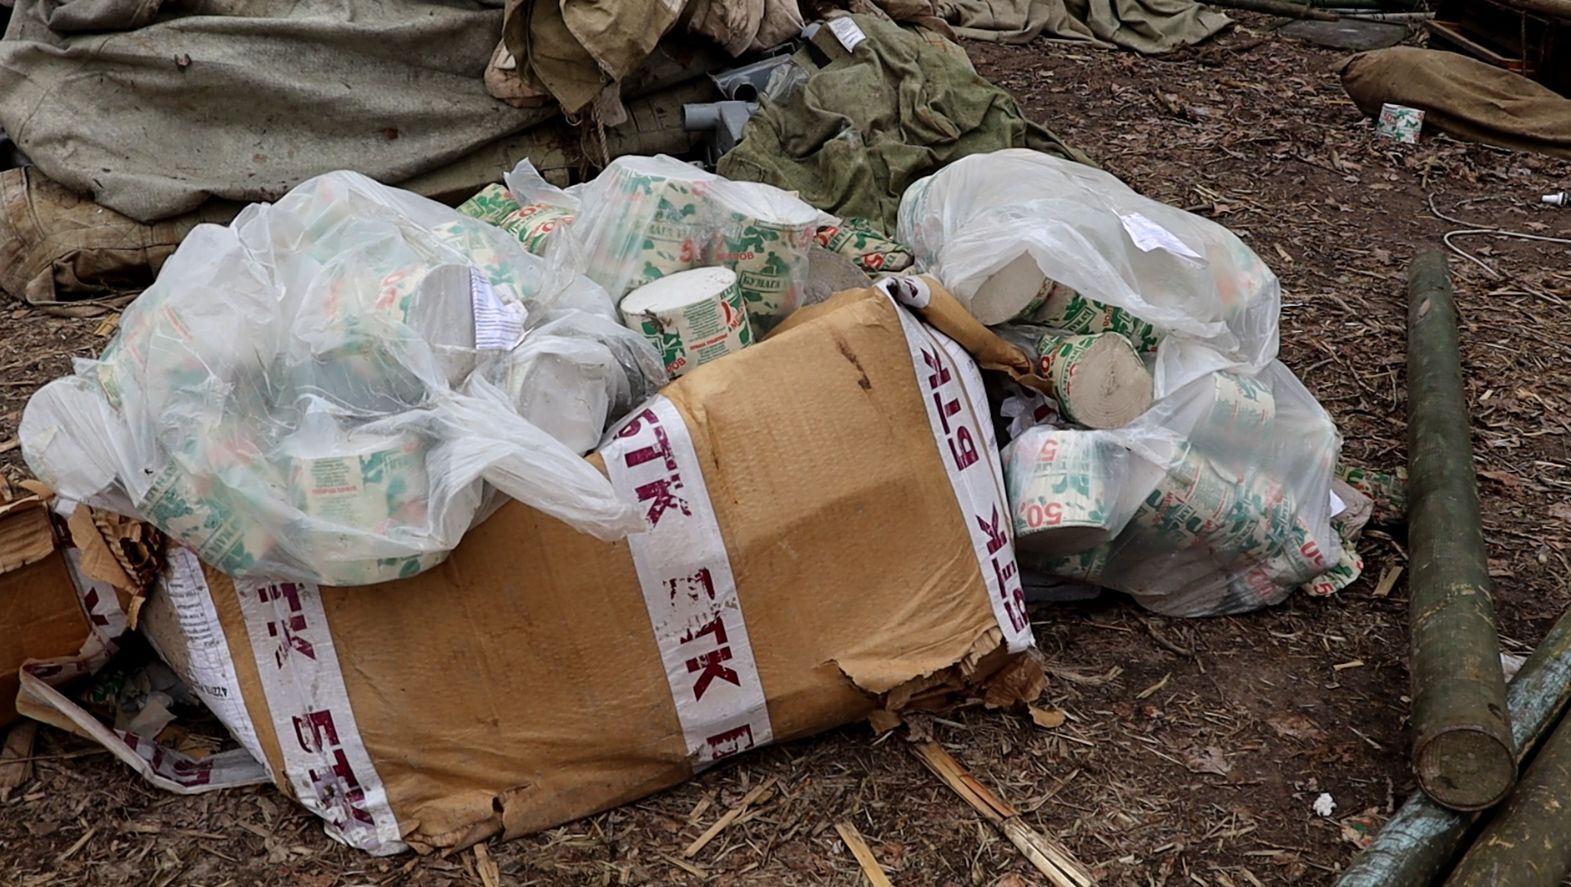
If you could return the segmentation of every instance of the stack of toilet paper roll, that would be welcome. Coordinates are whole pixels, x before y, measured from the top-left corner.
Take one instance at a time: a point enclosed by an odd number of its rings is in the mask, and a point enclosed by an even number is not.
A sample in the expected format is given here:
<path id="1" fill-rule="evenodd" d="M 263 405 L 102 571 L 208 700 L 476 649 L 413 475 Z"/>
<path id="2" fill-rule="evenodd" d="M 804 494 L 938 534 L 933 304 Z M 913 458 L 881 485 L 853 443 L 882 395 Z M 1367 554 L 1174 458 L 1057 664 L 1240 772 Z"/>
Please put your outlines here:
<path id="1" fill-rule="evenodd" d="M 585 191 L 575 232 L 586 253 L 585 274 L 617 297 L 667 275 L 701 266 L 714 223 L 706 197 L 721 178 L 670 158 L 629 156 L 616 159 Z"/>
<path id="2" fill-rule="evenodd" d="M 681 376 L 693 368 L 739 350 L 753 342 L 753 333 L 736 271 L 721 267 L 706 267 L 673 273 L 643 285 L 629 293 L 621 302 L 620 307 L 625 325 L 641 332 L 659 352 L 671 377 Z"/>
<path id="3" fill-rule="evenodd" d="M 290 495 L 312 531 L 301 540 L 315 540 L 327 547 L 334 541 L 332 528 L 338 528 L 344 547 L 353 547 L 353 535 L 381 536 L 396 527 L 425 521 L 431 486 L 426 463 L 428 446 L 425 440 L 413 432 L 378 434 L 357 430 L 336 435 L 328 446 L 296 445 L 287 439 L 280 450 L 287 459 Z M 380 581 L 389 576 L 411 576 L 439 563 L 446 557 L 443 553 L 403 558 L 381 559 L 372 564 L 348 563 L 335 567 L 332 577 L 337 584 L 352 585 Z"/>

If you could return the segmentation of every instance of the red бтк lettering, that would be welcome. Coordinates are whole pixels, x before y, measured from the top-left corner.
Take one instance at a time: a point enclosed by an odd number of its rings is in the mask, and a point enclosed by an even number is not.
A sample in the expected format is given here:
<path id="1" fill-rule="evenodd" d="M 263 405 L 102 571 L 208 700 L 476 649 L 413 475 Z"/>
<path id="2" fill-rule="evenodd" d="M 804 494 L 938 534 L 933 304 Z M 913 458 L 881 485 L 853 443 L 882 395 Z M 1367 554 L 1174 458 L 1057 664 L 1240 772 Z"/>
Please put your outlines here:
<path id="1" fill-rule="evenodd" d="M 1023 631 L 1029 623 L 1026 615 L 1022 584 L 1018 580 L 1018 567 L 1011 556 L 1006 566 L 998 556 L 1008 543 L 1008 537 L 1004 529 L 1002 517 L 995 503 L 989 520 L 976 515 L 976 521 L 987 537 L 987 549 L 999 588 L 1000 600 L 1014 630 Z"/>
<path id="2" fill-rule="evenodd" d="M 283 622 L 267 621 L 268 637 L 278 637 L 282 634 L 282 639 L 274 654 L 275 661 L 279 669 L 283 667 L 288 651 L 292 649 L 309 658 L 315 659 L 313 646 L 304 638 L 295 633 L 305 631 L 307 624 L 300 601 L 299 587 L 292 583 L 282 583 L 277 585 L 263 586 L 258 590 L 259 600 L 267 605 L 282 599 L 287 605 L 289 616 Z"/>
<path id="3" fill-rule="evenodd" d="M 705 594 L 709 600 L 713 601 L 716 595 L 711 572 L 708 567 L 702 567 L 694 575 L 666 580 L 670 600 L 674 605 L 678 591 L 677 586 L 679 582 L 685 584 L 689 599 L 695 601 L 699 600 L 699 592 Z"/>
<path id="4" fill-rule="evenodd" d="M 723 664 L 734 657 L 724 628 L 723 614 L 717 614 L 713 619 L 695 632 L 689 632 L 679 639 L 680 644 L 687 644 L 705 635 L 713 635 L 717 649 L 686 660 L 686 667 L 689 673 L 699 673 L 692 687 L 695 700 L 701 700 L 711 683 L 718 678 L 740 688 L 740 678 L 735 670 Z"/>
<path id="5" fill-rule="evenodd" d="M 673 490 L 682 490 L 681 477 L 673 472 L 669 477 L 636 486 L 635 493 L 639 501 L 650 503 L 646 515 L 651 526 L 657 526 L 662 516 L 669 510 L 678 510 L 685 516 L 692 516 L 687 501 L 677 496 Z"/>
<path id="6" fill-rule="evenodd" d="M 652 527 L 657 526 L 660 520 L 668 511 L 677 510 L 685 516 L 692 516 L 688 502 L 677 495 L 683 485 L 666 431 L 653 411 L 647 407 L 616 434 L 620 438 L 631 438 L 645 430 L 645 423 L 657 444 L 630 450 L 623 456 L 625 466 L 630 469 L 651 463 L 657 463 L 664 466 L 667 475 L 662 478 L 653 478 L 634 487 L 640 503 L 649 503 L 645 516 Z"/>
<path id="7" fill-rule="evenodd" d="M 707 737 L 706 744 L 710 750 L 710 760 L 719 760 L 755 747 L 751 724 L 745 724 L 738 727 Z"/>
<path id="8" fill-rule="evenodd" d="M 331 712 L 327 710 L 317 710 L 291 718 L 298 746 L 307 753 L 332 756 L 333 766 L 327 770 L 308 769 L 307 776 L 323 804 L 342 809 L 353 820 L 369 825 L 375 824 L 373 818 L 364 808 L 365 795 L 351 764 L 340 745 L 339 736 Z"/>
<path id="9" fill-rule="evenodd" d="M 962 421 L 951 427 L 950 417 L 961 412 L 961 404 L 958 397 L 945 399 L 941 389 L 953 380 L 952 374 L 936 353 L 924 348 L 921 352 L 924 361 L 933 372 L 928 375 L 926 380 L 948 448 L 958 471 L 962 471 L 979 461 L 979 452 L 971 429 Z"/>

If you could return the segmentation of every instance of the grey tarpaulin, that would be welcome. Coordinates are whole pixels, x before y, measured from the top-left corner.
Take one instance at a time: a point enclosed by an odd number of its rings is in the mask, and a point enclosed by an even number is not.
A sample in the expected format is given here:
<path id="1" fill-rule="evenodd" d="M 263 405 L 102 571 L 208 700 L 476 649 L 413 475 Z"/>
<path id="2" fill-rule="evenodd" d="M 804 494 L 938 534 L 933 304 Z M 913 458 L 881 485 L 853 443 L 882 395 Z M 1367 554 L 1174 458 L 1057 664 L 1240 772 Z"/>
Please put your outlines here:
<path id="1" fill-rule="evenodd" d="M 228 222 L 242 207 L 238 203 L 210 199 L 194 211 L 151 223 L 139 222 L 91 202 L 30 168 L 0 171 L 0 291 L 45 310 L 79 316 L 100 313 L 124 304 L 152 282 L 162 264 L 194 226 L 202 222 Z M 470 197 L 483 183 L 493 182 L 525 156 L 548 181 L 565 186 L 587 174 L 586 162 L 626 153 L 683 155 L 693 147 L 697 136 L 682 127 L 682 104 L 714 100 L 714 86 L 706 80 L 694 79 L 627 103 L 628 121 L 605 130 L 602 144 L 596 131 L 585 146 L 584 133 L 559 118 L 488 144 L 459 161 L 400 182 L 401 187 L 453 204 Z"/>
<path id="2" fill-rule="evenodd" d="M 346 167 L 394 184 L 448 165 L 486 145 L 554 115 L 554 109 L 516 109 L 487 95 L 482 74 L 501 33 L 502 2 L 389 0 L 192 0 L 164 5 L 158 0 L 19 0 L 0 49 L 0 125 L 50 178 L 136 220 L 155 221 L 193 209 L 211 196 L 245 202 L 274 199 L 307 177 Z M 498 171 L 488 169 L 472 188 L 495 179 Z"/>
<path id="3" fill-rule="evenodd" d="M 1149 54 L 1161 53 L 1205 40 L 1232 23 L 1224 14 L 1203 8 L 1191 0 L 938 0 L 934 6 L 960 37 L 1009 43 L 1026 43 L 1040 36 L 1057 39 L 1087 42 L 1105 47 L 1114 45 Z"/>

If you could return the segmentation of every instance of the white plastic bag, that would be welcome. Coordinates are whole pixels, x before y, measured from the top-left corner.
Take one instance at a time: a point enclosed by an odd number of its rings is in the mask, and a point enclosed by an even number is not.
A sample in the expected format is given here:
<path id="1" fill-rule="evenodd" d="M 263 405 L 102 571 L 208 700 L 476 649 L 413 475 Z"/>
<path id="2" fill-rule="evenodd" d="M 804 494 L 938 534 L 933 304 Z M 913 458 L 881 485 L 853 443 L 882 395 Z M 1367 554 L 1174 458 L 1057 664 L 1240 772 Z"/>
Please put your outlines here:
<path id="1" fill-rule="evenodd" d="M 1179 617 L 1238 613 L 1273 604 L 1338 564 L 1342 554 L 1338 536 L 1332 529 L 1331 481 L 1342 442 L 1329 416 L 1285 366 L 1273 361 L 1258 373 L 1220 372 L 1205 375 L 1167 396 L 1131 425 L 1104 433 L 1131 451 L 1127 469 L 1121 474 L 1123 503 L 1136 502 L 1132 515 L 1110 542 L 1069 556 L 1034 557 L 1022 549 L 1022 563 L 1029 568 L 1124 591 L 1152 610 Z"/>
<path id="2" fill-rule="evenodd" d="M 99 360 L 78 361 L 75 375 L 52 382 L 31 399 L 20 424 L 24 454 L 39 477 L 67 497 L 148 519 L 230 575 L 340 585 L 368 584 L 412 574 L 440 562 L 501 491 L 603 539 L 642 529 L 641 517 L 578 453 L 518 414 L 514 397 L 493 381 L 552 333 L 536 334 L 542 325 L 570 326 L 589 341 L 616 315 L 603 288 L 528 254 L 504 232 L 431 201 L 346 171 L 308 180 L 275 204 L 248 206 L 230 227 L 202 226 L 192 232 L 147 291 L 125 312 L 119 333 Z M 651 348 L 618 330 L 602 342 L 625 377 L 598 379 L 610 404 L 664 381 Z"/>
<path id="3" fill-rule="evenodd" d="M 1151 324 L 1162 335 L 1153 368 L 1158 399 L 1212 371 L 1236 365 L 1259 371 L 1275 358 L 1278 348 L 1279 285 L 1273 273 L 1239 238 L 1218 224 L 1141 196 L 1107 172 L 1026 149 L 1011 149 L 965 157 L 911 186 L 901 198 L 897 239 L 911 247 L 923 269 L 934 274 L 988 325 L 1032 318 L 1058 286 L 1062 295 L 1071 290 Z"/>
<path id="4" fill-rule="evenodd" d="M 665 376 L 664 366 L 642 335 L 611 320 L 579 311 L 544 312 L 539 325 L 528 330 L 523 341 L 490 375 L 507 393 L 520 415 L 578 453 L 588 453 L 598 446 L 608 423 L 629 413 L 633 407 L 655 393 Z"/>
<path id="5" fill-rule="evenodd" d="M 619 156 L 595 180 L 563 190 L 545 181 L 526 159 L 504 177 L 509 191 L 518 203 L 549 206 L 576 218 L 567 230 L 571 244 L 548 246 L 546 255 L 602 284 L 617 302 L 628 292 L 664 276 L 699 267 L 720 266 L 736 271 L 748 315 L 761 335 L 802 304 L 808 272 L 807 256 L 819 223 L 831 219 L 792 194 L 766 184 L 730 181 L 669 156 Z"/>

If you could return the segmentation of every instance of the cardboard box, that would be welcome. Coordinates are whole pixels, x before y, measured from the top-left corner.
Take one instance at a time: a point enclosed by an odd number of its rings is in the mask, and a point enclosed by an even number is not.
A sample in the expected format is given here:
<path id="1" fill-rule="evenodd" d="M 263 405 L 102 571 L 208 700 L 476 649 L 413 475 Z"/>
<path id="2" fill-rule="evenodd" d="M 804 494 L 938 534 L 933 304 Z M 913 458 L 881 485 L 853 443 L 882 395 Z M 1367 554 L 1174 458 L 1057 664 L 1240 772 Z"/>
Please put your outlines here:
<path id="1" fill-rule="evenodd" d="M 795 314 L 771 339 L 680 378 L 625 420 L 590 459 L 644 507 L 650 530 L 616 543 L 604 543 L 512 501 L 472 531 L 445 563 L 411 579 L 356 589 L 233 582 L 176 552 L 158 591 L 177 608 L 191 681 L 285 792 L 326 820 L 329 834 L 372 853 L 462 847 L 498 833 L 517 837 L 646 796 L 748 748 L 816 733 L 887 709 L 933 704 L 991 689 L 994 703 L 1036 694 L 1041 670 L 1018 655 L 1033 645 L 1013 554 L 999 459 L 979 372 L 967 352 L 878 289 L 848 292 Z"/>

